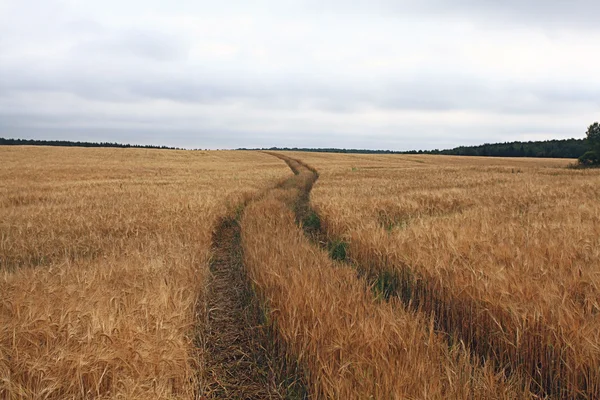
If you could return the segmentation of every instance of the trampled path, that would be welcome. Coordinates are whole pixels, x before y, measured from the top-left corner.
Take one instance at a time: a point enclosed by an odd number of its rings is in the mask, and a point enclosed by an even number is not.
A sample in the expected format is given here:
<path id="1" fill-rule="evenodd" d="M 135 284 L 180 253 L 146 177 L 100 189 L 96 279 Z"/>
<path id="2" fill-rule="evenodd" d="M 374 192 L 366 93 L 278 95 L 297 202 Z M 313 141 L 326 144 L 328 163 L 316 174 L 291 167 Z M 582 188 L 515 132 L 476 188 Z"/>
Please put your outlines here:
<path id="1" fill-rule="evenodd" d="M 302 226 L 312 239 L 321 232 L 315 230 L 313 226 L 308 226 L 304 223 L 311 214 L 314 214 L 310 206 L 310 193 L 314 184 L 318 178 L 318 171 L 299 160 L 291 158 L 281 154 L 267 152 L 267 153 L 283 160 L 290 168 L 296 176 L 303 176 L 305 179 L 290 179 L 283 184 L 286 185 L 292 185 L 300 191 L 299 196 L 294 207 L 297 223 Z"/>
<path id="2" fill-rule="evenodd" d="M 221 222 L 213 236 L 213 256 L 210 266 L 211 274 L 206 293 L 206 310 L 201 310 L 202 330 L 198 336 L 203 355 L 203 364 L 200 368 L 201 385 L 199 393 L 201 399 L 276 399 L 289 398 L 288 393 L 304 393 L 302 376 L 289 375 L 288 369 L 280 364 L 286 356 L 272 346 L 272 340 L 263 323 L 263 312 L 248 279 L 243 262 L 243 253 L 239 221 L 234 218 L 226 218 Z M 290 159 L 286 161 L 295 175 L 280 183 L 278 187 L 297 187 L 299 182 L 296 178 L 304 166 Z M 298 188 L 307 196 L 310 188 Z M 310 180 L 311 187 L 314 180 Z"/>
<path id="3" fill-rule="evenodd" d="M 243 258 L 240 240 L 240 226 L 235 219 L 230 218 L 222 221 L 213 237 L 213 258 L 210 266 L 211 276 L 208 287 L 206 312 L 204 324 L 205 329 L 201 336 L 204 341 L 204 353 L 205 364 L 202 369 L 203 388 L 200 398 L 245 399 L 258 399 L 281 398 L 276 378 L 272 370 L 272 360 L 267 350 L 263 347 L 265 336 L 260 323 L 260 311 L 253 295 L 243 267 Z"/>

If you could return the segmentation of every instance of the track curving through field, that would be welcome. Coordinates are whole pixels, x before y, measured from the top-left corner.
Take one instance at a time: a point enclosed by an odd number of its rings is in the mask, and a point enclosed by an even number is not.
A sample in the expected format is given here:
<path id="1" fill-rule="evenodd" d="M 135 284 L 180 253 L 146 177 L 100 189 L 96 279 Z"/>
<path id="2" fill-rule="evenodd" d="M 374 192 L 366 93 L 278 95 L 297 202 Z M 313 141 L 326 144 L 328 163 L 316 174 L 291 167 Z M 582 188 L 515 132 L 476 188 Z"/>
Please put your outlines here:
<path id="1" fill-rule="evenodd" d="M 237 220 L 233 218 L 224 218 L 213 235 L 213 257 L 210 264 L 211 277 L 208 285 L 204 329 L 202 335 L 205 364 L 202 369 L 203 375 L 201 379 L 203 383 L 202 398 L 221 398 L 258 399 L 281 398 L 275 376 L 272 371 L 272 361 L 268 352 L 263 345 L 265 338 L 261 325 L 259 309 L 253 297 L 251 288 L 244 271 L 240 241 L 240 228 Z"/>
<path id="2" fill-rule="evenodd" d="M 273 334 L 265 323 L 263 305 L 259 303 L 244 266 L 240 221 L 245 207 L 249 203 L 259 199 L 269 191 L 256 196 L 247 203 L 240 205 L 236 216 L 230 216 L 222 219 L 212 236 L 212 248 L 213 256 L 210 263 L 210 276 L 203 308 L 198 310 L 202 328 L 197 336 L 197 344 L 201 353 L 202 365 L 198 366 L 200 386 L 198 390 L 200 399 L 279 399 L 296 398 L 298 393 L 308 393 L 304 387 L 305 379 L 298 370 L 291 370 L 288 365 L 295 363 L 290 355 L 285 354 L 285 350 L 274 346 Z M 277 184 L 274 188 L 295 187 L 301 165 L 291 159 L 288 164 L 294 173 L 291 177 Z"/>
<path id="3" fill-rule="evenodd" d="M 476 320 L 467 315 L 462 318 L 456 318 L 462 309 L 476 310 L 475 315 L 493 318 L 485 306 L 474 301 L 467 308 L 457 298 L 445 299 L 440 293 L 440 286 L 411 266 L 405 264 L 402 274 L 393 273 L 383 265 L 373 268 L 367 268 L 346 255 L 347 244 L 342 238 L 332 237 L 321 227 L 319 215 L 310 206 L 310 192 L 318 176 L 318 172 L 301 161 L 278 153 L 268 153 L 285 161 L 295 174 L 312 174 L 314 180 L 302 188 L 295 209 L 297 222 L 314 245 L 328 252 L 331 258 L 357 270 L 357 274 L 369 282 L 376 296 L 387 299 L 394 297 L 399 298 L 407 308 L 426 315 L 434 321 L 435 330 L 446 338 L 450 346 L 460 343 L 468 348 L 473 357 L 484 363 L 494 365 L 497 373 L 507 376 L 527 376 L 530 380 L 531 390 L 540 398 L 600 399 L 600 387 L 597 383 L 598 371 L 584 365 L 574 372 L 569 370 L 568 355 L 568 344 L 562 348 L 555 348 L 550 344 L 541 343 L 544 349 L 534 356 L 534 363 L 522 359 L 518 354 L 514 357 L 504 356 L 509 353 L 503 344 L 489 342 L 472 333 L 473 329 L 460 329 L 466 326 L 479 326 Z M 539 325 L 533 334 L 524 335 L 521 340 L 534 346 L 542 337 L 551 335 L 545 331 L 550 331 L 550 327 Z M 499 334 L 506 327 L 499 326 Z"/>

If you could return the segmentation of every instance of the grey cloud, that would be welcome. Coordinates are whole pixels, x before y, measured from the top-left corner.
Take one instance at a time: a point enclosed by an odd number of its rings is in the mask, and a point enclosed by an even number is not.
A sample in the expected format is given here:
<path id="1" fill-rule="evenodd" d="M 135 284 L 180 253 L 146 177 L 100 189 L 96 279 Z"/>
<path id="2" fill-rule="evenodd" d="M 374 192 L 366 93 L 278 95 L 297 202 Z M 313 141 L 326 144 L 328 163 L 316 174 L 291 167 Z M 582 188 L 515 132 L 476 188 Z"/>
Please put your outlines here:
<path id="1" fill-rule="evenodd" d="M 486 124 L 456 128 L 449 127 L 442 130 L 429 126 L 405 128 L 400 127 L 383 130 L 372 129 L 359 136 L 333 130 L 324 130 L 312 132 L 292 128 L 283 135 L 275 135 L 256 129 L 236 129 L 208 128 L 199 124 L 194 127 L 174 127 L 164 124 L 142 127 L 87 127 L 69 126 L 71 119 L 52 118 L 52 125 L 42 124 L 34 114 L 29 116 L 35 124 L 24 124 L 22 120 L 9 120 L 0 113 L 0 136 L 55 140 L 104 141 L 138 144 L 166 145 L 189 148 L 234 148 L 245 147 L 249 148 L 266 147 L 328 147 L 401 150 L 447 148 L 463 145 L 476 145 L 485 142 L 498 142 L 520 140 L 528 140 L 526 134 L 544 132 L 547 138 L 567 138 L 573 136 L 571 132 L 559 127 L 531 127 L 511 128 L 501 127 L 490 132 L 490 126 Z"/>
<path id="2" fill-rule="evenodd" d="M 308 0 L 296 6 L 308 12 L 314 12 L 364 14 L 407 16 L 416 16 L 421 15 L 425 17 L 448 16 L 472 21 L 481 25 L 491 24 L 492 26 L 503 25 L 520 25 L 550 28 L 563 27 L 589 29 L 598 29 L 597 16 L 600 12 L 600 2 L 593 0 L 457 0 L 450 1 L 444 0 L 415 1 L 403 0 L 358 0 L 350 3 L 342 0 Z"/>
<path id="3" fill-rule="evenodd" d="M 59 67 L 52 69 L 36 69 L 4 68 L 0 66 L 0 92 L 68 92 L 85 99 L 108 102 L 139 102 L 149 99 L 188 103 L 211 104 L 239 102 L 261 107 L 295 110 L 301 108 L 310 108 L 339 113 L 348 113 L 358 111 L 366 107 L 394 110 L 448 111 L 457 110 L 474 110 L 521 114 L 559 111 L 566 106 L 571 107 L 581 104 L 599 105 L 600 101 L 600 87 L 593 82 L 587 85 L 565 82 L 534 83 L 520 82 L 490 82 L 485 79 L 447 73 L 431 73 L 378 80 L 376 84 L 336 82 L 328 82 L 308 76 L 286 75 L 268 77 L 252 74 L 237 76 L 215 73 L 182 72 L 178 74 L 141 72 L 137 74 L 132 71 L 118 75 L 102 75 Z"/>
<path id="4" fill-rule="evenodd" d="M 537 93 L 542 101 L 558 101 L 566 103 L 589 103 L 594 104 L 600 108 L 600 88 L 596 83 L 591 83 L 587 85 L 568 83 L 557 83 L 557 84 L 544 87 L 538 89 Z"/>
<path id="5" fill-rule="evenodd" d="M 530 0 L 526 1 L 518 0 L 505 0 L 501 1 L 489 0 L 464 0 L 452 1 L 450 8 L 448 2 L 438 0 L 432 8 L 441 8 L 445 7 L 452 13 L 469 13 L 482 14 L 507 23 L 517 21 L 526 21 L 533 24 L 542 23 L 548 23 L 554 26 L 582 26 L 593 27 L 597 22 L 597 15 L 600 10 L 600 3 L 595 0 Z"/>
<path id="6" fill-rule="evenodd" d="M 59 67 L 34 69 L 35 68 L 23 69 L 4 67 L 0 66 L 0 96 L 18 93 L 62 92 L 74 94 L 82 98 L 110 102 L 136 101 L 136 99 L 122 85 L 125 81 L 123 77 L 100 76 L 84 71 L 71 71 L 67 68 L 63 69 Z"/>

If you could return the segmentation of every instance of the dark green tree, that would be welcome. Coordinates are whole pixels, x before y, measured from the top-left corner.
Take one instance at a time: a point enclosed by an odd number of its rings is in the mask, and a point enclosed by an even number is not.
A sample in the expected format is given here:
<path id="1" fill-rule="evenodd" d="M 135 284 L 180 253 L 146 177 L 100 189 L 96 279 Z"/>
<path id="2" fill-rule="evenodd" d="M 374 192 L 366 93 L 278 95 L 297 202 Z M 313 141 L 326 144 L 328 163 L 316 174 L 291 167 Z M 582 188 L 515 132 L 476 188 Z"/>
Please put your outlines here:
<path id="1" fill-rule="evenodd" d="M 578 159 L 580 164 L 588 166 L 596 166 L 600 165 L 600 124 L 597 122 L 595 122 L 589 126 L 586 135 L 586 140 L 590 150 L 584 154 Z"/>
<path id="2" fill-rule="evenodd" d="M 593 124 L 589 126 L 586 135 L 587 140 L 588 144 L 592 151 L 593 151 L 600 155 L 600 125 L 598 122 L 594 122 Z"/>
<path id="3" fill-rule="evenodd" d="M 597 155 L 599 154 L 594 151 L 588 151 L 578 158 L 578 160 L 581 165 L 588 166 L 600 165 L 600 157 Z"/>

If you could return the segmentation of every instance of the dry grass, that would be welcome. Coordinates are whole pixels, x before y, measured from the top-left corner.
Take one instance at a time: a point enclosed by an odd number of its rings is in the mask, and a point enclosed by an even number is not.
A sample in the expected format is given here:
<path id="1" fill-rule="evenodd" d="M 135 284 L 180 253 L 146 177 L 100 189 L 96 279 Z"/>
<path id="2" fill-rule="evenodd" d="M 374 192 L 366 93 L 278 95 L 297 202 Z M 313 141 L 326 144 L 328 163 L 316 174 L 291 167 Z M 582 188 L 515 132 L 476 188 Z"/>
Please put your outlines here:
<path id="1" fill-rule="evenodd" d="M 529 398 L 521 383 L 503 381 L 503 374 L 496 375 L 491 367 L 473 365 L 467 352 L 460 347 L 449 349 L 447 343 L 434 332 L 432 322 L 415 313 L 409 312 L 395 301 L 381 302 L 376 300 L 366 282 L 358 277 L 353 269 L 336 264 L 330 260 L 327 254 L 311 244 L 295 223 L 292 209 L 300 194 L 299 188 L 309 187 L 310 174 L 301 170 L 294 180 L 247 207 L 242 220 L 242 240 L 248 273 L 262 302 L 266 305 L 266 318 L 275 333 L 274 338 L 306 374 L 311 398 L 346 399 L 503 399 Z"/>
<path id="2" fill-rule="evenodd" d="M 348 241 L 350 257 L 374 275 L 393 274 L 398 278 L 399 294 L 440 319 L 440 325 L 449 332 L 455 332 L 479 354 L 500 364 L 523 370 L 535 378 L 542 390 L 562 398 L 600 398 L 600 207 L 600 176 L 596 170 L 566 170 L 567 160 L 542 160 L 407 156 L 330 155 L 297 153 L 297 157 L 319 169 L 320 177 L 313 191 L 312 201 L 329 236 Z"/>
<path id="3" fill-rule="evenodd" d="M 0 398 L 193 398 L 203 385 L 197 378 L 202 367 L 202 356 L 194 343 L 197 307 L 202 307 L 210 254 L 211 235 L 220 217 L 236 212 L 236 205 L 290 173 L 280 161 L 263 154 L 242 152 L 198 152 L 116 149 L 35 148 L 0 147 L 0 350 Z"/>

